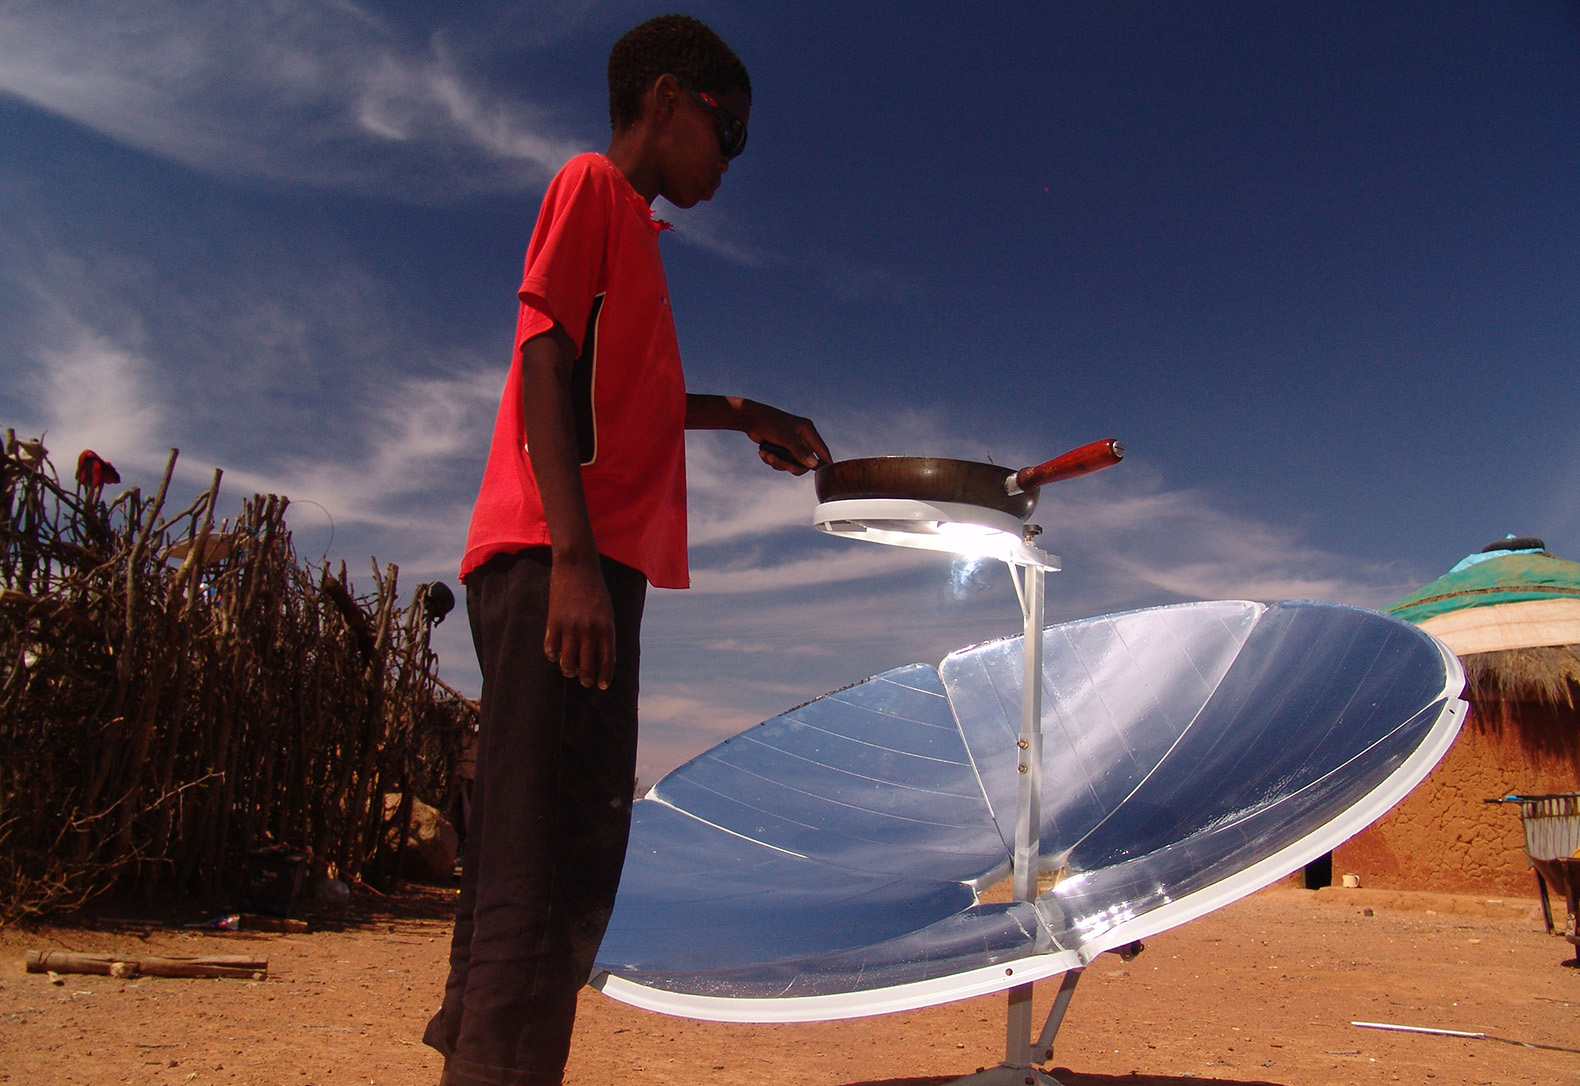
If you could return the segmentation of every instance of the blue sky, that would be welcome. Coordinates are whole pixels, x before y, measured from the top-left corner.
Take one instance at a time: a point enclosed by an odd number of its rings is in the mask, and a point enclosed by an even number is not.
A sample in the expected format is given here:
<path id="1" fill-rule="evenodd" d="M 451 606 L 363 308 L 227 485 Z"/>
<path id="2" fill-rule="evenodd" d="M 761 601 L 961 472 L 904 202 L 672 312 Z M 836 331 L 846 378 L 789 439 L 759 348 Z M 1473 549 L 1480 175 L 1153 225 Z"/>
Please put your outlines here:
<path id="1" fill-rule="evenodd" d="M 1555 0 L 1155 3 L 692 4 L 739 52 L 754 77 L 751 144 L 713 203 L 670 217 L 665 254 L 690 387 L 752 396 L 813 416 L 838 457 L 895 453 L 1030 464 L 1096 438 L 1120 437 L 1131 454 L 1118 469 L 1045 489 L 1036 519 L 1066 569 L 1049 580 L 1050 620 L 1188 599 L 1308 597 L 1383 606 L 1505 532 L 1541 535 L 1558 554 L 1580 558 L 1580 198 L 1580 6 Z M 662 9 L 624 2 L 566 4 L 0 0 L 0 424 L 46 440 L 64 470 L 89 446 L 147 487 L 177 446 L 187 493 L 223 467 L 229 509 L 255 489 L 287 494 L 302 555 L 346 560 L 365 587 L 369 555 L 399 565 L 403 585 L 454 577 L 508 356 L 521 257 L 546 180 L 569 155 L 607 145 L 603 58 L 620 32 Z M 644 780 L 757 720 L 868 674 L 1019 629 L 1004 571 L 956 569 L 944 558 L 823 538 L 810 529 L 811 482 L 770 474 L 739 435 L 704 435 L 690 443 L 694 589 L 650 595 L 644 654 Z M 443 675 L 471 693 L 478 681 L 460 614 L 437 630 Z"/>

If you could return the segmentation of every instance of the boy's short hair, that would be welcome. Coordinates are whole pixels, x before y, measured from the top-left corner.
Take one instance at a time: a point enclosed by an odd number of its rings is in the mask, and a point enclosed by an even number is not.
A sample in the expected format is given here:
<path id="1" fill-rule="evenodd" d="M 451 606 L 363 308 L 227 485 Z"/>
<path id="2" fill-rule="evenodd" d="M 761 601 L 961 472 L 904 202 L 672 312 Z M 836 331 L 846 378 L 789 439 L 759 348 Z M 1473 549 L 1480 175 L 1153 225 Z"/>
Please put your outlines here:
<path id="1" fill-rule="evenodd" d="M 739 88 L 750 98 L 750 80 L 744 65 L 726 43 L 700 20 L 684 15 L 666 15 L 649 20 L 627 32 L 613 45 L 608 62 L 611 126 L 620 131 L 640 118 L 642 97 L 655 79 L 667 72 L 709 93 L 722 94 Z"/>

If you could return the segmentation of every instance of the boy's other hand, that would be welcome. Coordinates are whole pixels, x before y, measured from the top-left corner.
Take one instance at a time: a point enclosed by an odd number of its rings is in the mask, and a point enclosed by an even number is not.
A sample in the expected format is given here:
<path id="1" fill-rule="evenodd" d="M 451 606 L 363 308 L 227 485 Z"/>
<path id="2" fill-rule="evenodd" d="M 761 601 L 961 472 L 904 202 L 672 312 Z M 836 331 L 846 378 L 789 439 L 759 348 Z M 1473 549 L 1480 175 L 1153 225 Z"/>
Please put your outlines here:
<path id="1" fill-rule="evenodd" d="M 557 556 L 551 568 L 549 604 L 544 652 L 565 677 L 579 681 L 586 688 L 607 689 L 613 679 L 615 658 L 614 617 L 609 593 L 596 557 L 589 561 L 563 560 Z"/>

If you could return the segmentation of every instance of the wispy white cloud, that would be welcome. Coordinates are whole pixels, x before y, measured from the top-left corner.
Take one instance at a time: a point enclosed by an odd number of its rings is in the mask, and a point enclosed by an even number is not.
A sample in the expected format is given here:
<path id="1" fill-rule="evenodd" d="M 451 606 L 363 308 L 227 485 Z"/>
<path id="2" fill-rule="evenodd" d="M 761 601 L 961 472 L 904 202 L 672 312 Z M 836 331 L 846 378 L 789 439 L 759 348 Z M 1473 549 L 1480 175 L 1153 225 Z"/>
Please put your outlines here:
<path id="1" fill-rule="evenodd" d="M 477 369 L 444 379 L 397 377 L 360 392 L 364 402 L 340 421 L 352 434 L 335 457 L 315 456 L 310 449 L 290 453 L 273 462 L 244 467 L 227 473 L 232 482 L 248 490 L 284 494 L 296 501 L 323 507 L 339 530 L 353 529 L 381 554 L 401 553 L 403 562 L 430 575 L 451 574 L 458 564 L 475 489 L 482 450 L 486 450 L 498 393 L 497 374 Z"/>
<path id="2" fill-rule="evenodd" d="M 11 281 L 12 292 L 22 301 L 22 312 L 12 312 L 7 347 L 14 356 L 8 377 L 9 395 L 0 396 L 0 403 L 15 413 L 5 423 L 22 429 L 27 436 L 45 436 L 58 471 L 74 470 L 77 452 L 92 447 L 124 469 L 161 470 L 170 452 L 163 436 L 168 416 L 154 363 L 146 355 L 144 327 L 139 312 L 112 298 L 102 298 L 96 312 L 103 323 L 91 323 L 81 314 L 80 298 L 91 296 L 91 276 L 83 263 L 55 253 L 37 275 Z M 15 247 L 0 245 L 9 273 L 18 272 Z"/>
<path id="3" fill-rule="evenodd" d="M 0 90 L 105 133 L 112 138 L 204 170 L 298 183 L 369 188 L 408 198 L 451 198 L 458 192 L 538 188 L 571 155 L 585 148 L 565 130 L 552 111 L 496 92 L 479 80 L 437 33 L 414 43 L 366 8 L 349 2 L 294 0 L 242 5 L 223 0 L 13 0 L 0 7 Z"/>
<path id="4" fill-rule="evenodd" d="M 705 566 L 694 572 L 692 591 L 699 595 L 733 595 L 796 590 L 870 580 L 939 565 L 938 557 L 920 551 L 890 550 L 870 547 L 846 549 L 770 563 L 735 562 L 727 566 Z"/>
<path id="5" fill-rule="evenodd" d="M 678 209 L 660 197 L 654 204 L 654 212 L 657 218 L 668 222 L 674 227 L 673 236 L 680 243 L 698 248 L 737 264 L 749 267 L 759 267 L 782 263 L 783 257 L 748 236 L 748 228 L 736 217 L 712 203 L 702 203 L 690 209 Z"/>
<path id="6" fill-rule="evenodd" d="M 687 438 L 687 464 L 689 535 L 694 546 L 710 545 L 781 530 L 792 525 L 808 510 L 810 477 L 794 478 L 783 472 L 773 471 L 760 462 L 756 451 L 737 434 L 694 432 Z"/>
<path id="7" fill-rule="evenodd" d="M 1048 524 L 1080 525 L 1082 550 L 1104 570 L 1104 577 L 1137 590 L 1182 599 L 1245 598 L 1264 600 L 1314 598 L 1375 605 L 1385 601 L 1401 576 L 1395 567 L 1365 562 L 1311 545 L 1288 525 L 1268 523 L 1235 511 L 1227 500 L 1200 491 L 1167 489 L 1142 470 L 1133 481 L 1094 479 L 1072 484 L 1064 494 L 1049 491 L 1039 512 Z"/>
<path id="8" fill-rule="evenodd" d="M 539 191 L 566 160 L 602 135 L 598 116 L 567 115 L 563 108 L 494 87 L 482 73 L 485 59 L 463 51 L 500 47 L 475 26 L 453 36 L 437 29 L 409 34 L 365 6 L 340 0 L 281 0 L 261 5 L 217 0 L 8 0 L 0 6 L 0 90 L 96 130 L 118 141 L 210 173 L 359 191 L 399 200 L 446 202 L 479 193 Z M 755 267 L 784 262 L 743 220 L 712 204 L 682 211 L 660 201 L 660 214 L 677 225 L 676 239 L 742 266 Z M 830 279 L 840 297 L 893 288 L 893 276 L 834 257 L 842 269 Z M 533 31 L 543 38 L 543 23 L 578 27 L 586 13 L 572 7 L 535 12 Z M 478 9 L 473 20 L 498 21 L 500 35 L 521 36 L 520 15 Z"/>
<path id="9" fill-rule="evenodd" d="M 454 575 L 503 377 L 498 362 L 463 346 L 405 340 L 398 355 L 388 347 L 399 322 L 386 293 L 352 262 L 326 269 L 322 258 L 274 263 L 256 278 L 205 292 L 185 292 L 150 268 L 117 275 L 128 259 L 109 251 L 68 254 L 49 236 L 32 245 L 0 235 L 0 287 L 7 303 L 0 338 L 5 377 L 0 386 L 0 422 L 32 436 L 45 433 L 58 470 L 66 471 L 81 448 L 93 448 L 114 462 L 129 485 L 149 486 L 163 469 L 172 447 L 180 448 L 176 485 L 194 491 L 208 484 L 216 467 L 224 471 L 223 494 L 282 493 L 295 503 L 289 521 L 303 530 L 298 549 L 307 557 L 330 548 L 359 566 L 368 554 L 399 563 L 428 578 Z M 157 334 L 148 327 L 156 315 L 167 325 Z"/>
<path id="10" fill-rule="evenodd" d="M 285 495 L 300 507 L 291 519 L 313 530 L 319 517 L 337 533 L 339 552 L 395 558 L 426 576 L 454 576 L 476 483 L 476 466 L 487 441 L 498 393 L 496 374 L 477 369 L 448 379 L 394 378 L 359 392 L 360 404 L 335 421 L 343 430 L 334 457 L 315 455 L 309 438 L 313 420 L 291 421 L 275 410 L 272 424 L 297 435 L 279 455 L 262 461 L 240 456 L 226 444 L 224 431 L 194 433 L 182 419 L 179 385 L 156 379 L 160 365 L 75 316 L 63 315 L 31 357 L 23 396 L 32 406 L 6 422 L 30 433 L 46 433 L 58 469 L 65 471 L 81 448 L 93 447 L 112 459 L 132 483 L 134 474 L 158 475 L 172 446 L 181 447 L 177 479 L 194 488 L 207 484 L 215 467 L 224 469 L 223 491 L 230 494 L 271 493 Z"/>
<path id="11" fill-rule="evenodd" d="M 48 433 L 58 469 L 74 468 L 76 452 L 91 446 L 130 450 L 121 463 L 152 467 L 166 414 L 157 397 L 149 395 L 150 369 L 146 359 L 100 331 L 67 317 L 55 342 L 40 353 L 36 381 L 32 382 L 40 405 L 35 426 L 41 433 Z"/>
<path id="12" fill-rule="evenodd" d="M 644 690 L 641 700 L 642 727 L 639 746 L 638 777 L 650 786 L 666 772 L 708 748 L 761 721 L 743 707 L 722 705 L 705 689 L 696 694 L 687 694 L 679 691 L 659 693 Z"/>
<path id="13" fill-rule="evenodd" d="M 831 294 L 840 301 L 851 304 L 891 300 L 903 300 L 916 290 L 916 285 L 891 269 L 859 264 L 842 254 L 830 253 L 820 264 L 824 279 Z"/>

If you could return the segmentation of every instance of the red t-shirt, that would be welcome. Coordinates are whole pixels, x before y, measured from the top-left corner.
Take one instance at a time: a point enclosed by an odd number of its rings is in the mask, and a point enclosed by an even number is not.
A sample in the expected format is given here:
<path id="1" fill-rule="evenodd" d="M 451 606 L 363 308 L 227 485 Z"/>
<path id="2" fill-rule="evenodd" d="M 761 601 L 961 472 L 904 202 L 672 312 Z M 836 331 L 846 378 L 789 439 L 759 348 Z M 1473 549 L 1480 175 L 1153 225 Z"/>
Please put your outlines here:
<path id="1" fill-rule="evenodd" d="M 649 206 L 605 155 L 582 154 L 569 161 L 549 186 L 527 251 L 513 358 L 497 416 L 487 465 L 471 521 L 461 578 L 494 555 L 551 542 L 529 456 L 523 419 L 520 347 L 525 341 L 559 323 L 579 351 L 573 378 L 573 406 L 581 455 L 581 475 L 598 553 L 638 569 L 657 588 L 687 588 L 684 438 L 686 391 L 658 243 L 661 224 L 653 219 Z"/>

